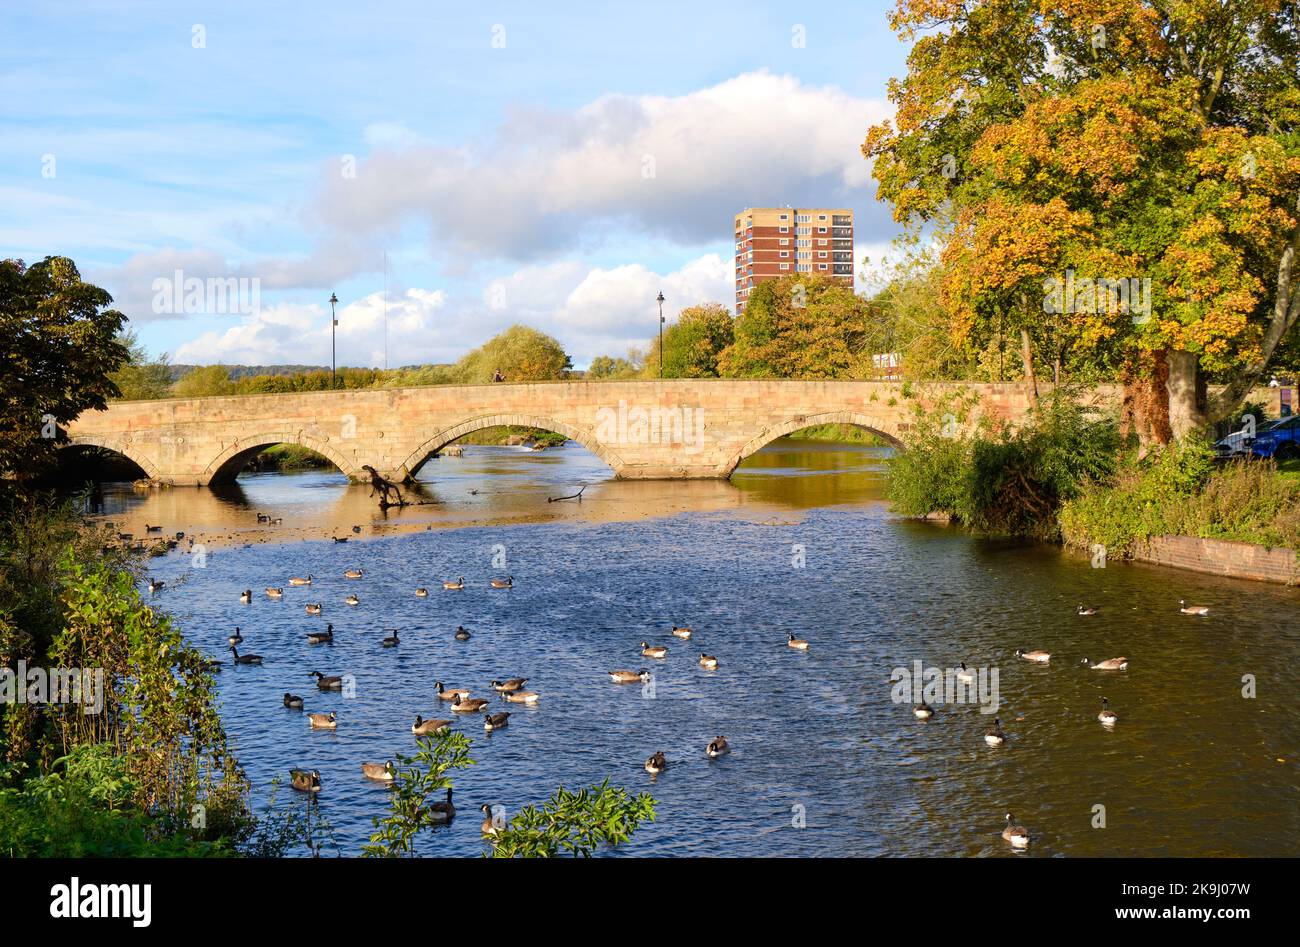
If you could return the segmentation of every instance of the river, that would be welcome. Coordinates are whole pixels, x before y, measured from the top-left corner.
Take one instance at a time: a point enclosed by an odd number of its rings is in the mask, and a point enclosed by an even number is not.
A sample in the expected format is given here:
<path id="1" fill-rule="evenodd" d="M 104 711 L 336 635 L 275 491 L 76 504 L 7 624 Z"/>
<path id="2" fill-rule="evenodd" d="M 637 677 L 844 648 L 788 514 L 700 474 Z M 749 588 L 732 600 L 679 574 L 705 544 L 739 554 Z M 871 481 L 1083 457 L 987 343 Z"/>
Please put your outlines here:
<path id="1" fill-rule="evenodd" d="M 478 714 L 459 719 L 478 764 L 454 775 L 459 819 L 420 838 L 419 855 L 478 855 L 480 804 L 504 805 L 507 815 L 555 790 L 610 780 L 658 799 L 658 813 L 621 852 L 641 856 L 1013 855 L 999 835 L 1008 810 L 1034 835 L 1027 856 L 1295 855 L 1300 829 L 1300 709 L 1290 692 L 1300 649 L 1300 591 L 1114 561 L 1103 568 L 1054 547 L 980 540 L 952 528 L 896 518 L 883 500 L 887 449 L 782 439 L 752 457 L 728 482 L 616 482 L 599 460 L 575 444 L 540 452 L 481 445 L 425 465 L 423 504 L 381 514 L 366 492 L 333 472 L 245 474 L 235 487 L 133 493 L 128 484 L 105 486 L 101 516 L 141 536 L 146 522 L 199 537 L 202 557 L 182 548 L 149 564 L 166 587 L 154 597 L 210 656 L 228 658 L 226 636 L 238 625 L 262 667 L 227 667 L 218 675 L 223 719 L 260 806 L 292 766 L 321 771 L 317 810 L 329 827 L 323 853 L 357 854 L 386 805 L 386 788 L 362 778 L 359 765 L 414 751 L 413 717 L 451 717 L 432 684 L 466 687 L 512 713 L 509 727 L 487 735 Z M 891 673 L 914 663 L 996 669 L 1004 745 L 990 748 L 982 738 L 994 718 L 971 704 L 941 704 L 928 722 L 892 699 Z M 280 700 L 286 690 L 306 697 L 308 710 L 338 711 L 337 731 L 314 731 Z M 504 704 L 488 681 L 516 676 L 542 695 L 536 707 Z M 353 674 L 355 696 L 318 692 L 308 674 Z M 654 687 L 614 685 L 606 670 L 652 669 Z M 1127 671 L 1097 672 L 1078 663 L 1124 655 Z M 642 764 L 657 749 L 668 757 L 668 770 L 652 778 Z M 1014 656 L 1016 648 L 1050 650 L 1050 664 L 1032 664 Z M 1208 618 L 1179 615 L 1180 597 L 1210 606 Z M 309 646 L 306 634 L 334 624 L 334 644 Z M 710 761 L 704 746 L 721 733 L 732 753 Z M 1111 729 L 1096 720 L 1103 695 L 1120 719 Z M 669 648 L 663 661 L 640 656 L 642 640 Z M 785 646 L 791 632 L 812 643 L 806 654 Z M 673 623 L 695 629 L 691 642 L 669 636 Z M 311 588 L 287 588 L 289 576 L 310 574 Z M 515 587 L 493 590 L 488 579 L 507 574 Z M 461 576 L 465 591 L 443 591 L 442 580 Z M 716 671 L 698 665 L 702 651 L 719 657 Z M 1101 607 L 1094 617 L 1074 614 L 1080 601 Z M 399 629 L 399 647 L 380 647 L 389 629 Z M 1257 697 L 1243 697 L 1244 675 L 1253 675 Z M 581 500 L 547 502 L 586 485 Z M 265 586 L 286 586 L 283 600 L 267 599 Z M 306 804 L 285 785 L 280 803 Z M 323 617 L 305 615 L 307 602 L 322 602 Z M 468 643 L 452 637 L 458 624 L 473 631 Z M 258 511 L 284 521 L 259 525 Z"/>

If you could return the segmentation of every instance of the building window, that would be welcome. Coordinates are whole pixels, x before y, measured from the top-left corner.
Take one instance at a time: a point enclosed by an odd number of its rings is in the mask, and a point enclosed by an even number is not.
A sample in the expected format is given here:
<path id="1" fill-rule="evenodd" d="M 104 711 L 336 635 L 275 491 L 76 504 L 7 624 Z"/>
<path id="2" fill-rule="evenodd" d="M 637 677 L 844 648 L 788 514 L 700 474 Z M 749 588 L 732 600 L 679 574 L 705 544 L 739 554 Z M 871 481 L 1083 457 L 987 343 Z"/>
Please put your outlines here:
<path id="1" fill-rule="evenodd" d="M 828 265 L 824 263 L 820 264 L 819 265 L 820 269 L 822 270 L 826 270 L 828 269 Z"/>
<path id="2" fill-rule="evenodd" d="M 788 258 L 789 256 L 789 251 L 780 251 L 780 255 L 779 253 L 780 258 Z"/>
<path id="3" fill-rule="evenodd" d="M 789 232 L 789 228 L 787 227 L 780 227 L 778 232 L 784 234 Z"/>
<path id="4" fill-rule="evenodd" d="M 787 263 L 781 263 L 780 265 L 780 269 L 786 272 L 789 268 L 789 264 Z"/>
<path id="5" fill-rule="evenodd" d="M 828 257 L 828 253 L 825 251 L 819 251 L 818 255 L 820 259 L 824 259 Z"/>
<path id="6" fill-rule="evenodd" d="M 789 239 L 779 239 L 779 246 L 788 246 L 789 242 Z"/>

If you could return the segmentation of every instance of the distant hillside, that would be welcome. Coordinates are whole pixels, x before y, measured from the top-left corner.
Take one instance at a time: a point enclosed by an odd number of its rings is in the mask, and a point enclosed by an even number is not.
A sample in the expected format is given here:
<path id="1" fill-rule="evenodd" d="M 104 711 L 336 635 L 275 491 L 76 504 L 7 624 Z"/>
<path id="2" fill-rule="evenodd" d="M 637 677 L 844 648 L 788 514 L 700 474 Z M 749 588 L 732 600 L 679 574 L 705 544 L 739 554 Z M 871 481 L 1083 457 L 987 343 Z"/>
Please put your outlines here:
<path id="1" fill-rule="evenodd" d="M 261 375 L 294 375 L 312 371 L 329 371 L 329 366 L 295 365 L 278 365 L 260 366 L 238 365 L 222 365 L 227 369 L 232 380 Z M 199 366 L 184 364 L 172 364 L 168 366 L 172 383 Z"/>

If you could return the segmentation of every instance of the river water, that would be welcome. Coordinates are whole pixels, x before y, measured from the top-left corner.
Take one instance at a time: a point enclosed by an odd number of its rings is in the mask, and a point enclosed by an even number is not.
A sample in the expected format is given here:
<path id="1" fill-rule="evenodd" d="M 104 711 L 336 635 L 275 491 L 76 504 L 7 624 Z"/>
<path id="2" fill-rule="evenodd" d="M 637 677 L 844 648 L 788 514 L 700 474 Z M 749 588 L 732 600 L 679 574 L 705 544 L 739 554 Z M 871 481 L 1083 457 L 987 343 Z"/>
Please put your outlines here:
<path id="1" fill-rule="evenodd" d="M 458 717 L 478 765 L 454 774 L 459 819 L 420 838 L 420 855 L 479 855 L 481 803 L 517 808 L 605 778 L 658 799 L 658 813 L 621 852 L 642 856 L 1012 855 L 999 833 L 1008 810 L 1033 833 L 1029 856 L 1296 855 L 1300 836 L 1300 708 L 1293 695 L 1300 642 L 1300 594 L 1295 590 L 1111 561 L 1105 569 L 1053 547 L 977 540 L 953 528 L 901 520 L 882 501 L 887 449 L 781 440 L 750 458 L 729 482 L 621 482 L 577 444 L 538 453 L 510 447 L 476 447 L 426 464 L 420 504 L 380 515 L 367 491 L 332 472 L 252 474 L 223 491 L 185 488 L 140 495 L 127 486 L 105 487 L 102 512 L 122 530 L 143 534 L 145 522 L 197 536 L 203 555 L 182 548 L 149 564 L 166 586 L 155 598 L 210 655 L 229 659 L 225 638 L 237 625 L 263 667 L 227 667 L 218 675 L 223 718 L 260 805 L 292 766 L 319 769 L 324 784 L 315 807 L 329 827 L 324 852 L 357 855 L 386 804 L 386 789 L 363 778 L 359 765 L 414 752 L 413 717 Z M 892 698 L 894 668 L 954 668 L 961 663 L 997 672 L 998 713 L 1007 743 L 991 748 L 982 738 L 994 719 L 974 704 L 940 704 L 928 722 Z M 470 690 L 513 714 L 508 728 L 487 735 L 479 715 L 452 715 L 434 693 L 435 680 Z M 314 731 L 280 700 L 286 691 L 305 696 L 308 710 L 337 711 L 337 731 Z M 503 703 L 488 682 L 516 675 L 542 696 L 535 707 Z M 352 674 L 354 695 L 317 692 L 309 673 Z M 612 685 L 605 671 L 652 669 L 653 687 Z M 1079 664 L 1123 655 L 1127 671 L 1101 672 Z M 1050 650 L 1050 664 L 1032 664 L 1014 656 L 1016 648 Z M 652 778 L 642 765 L 658 749 L 668 757 L 668 770 Z M 1211 606 L 1208 618 L 1181 616 L 1179 598 Z M 334 624 L 334 644 L 309 646 L 306 634 Z M 721 733 L 732 753 L 710 761 L 704 747 Z M 1103 695 L 1120 718 L 1113 729 L 1096 720 Z M 640 656 L 642 640 L 669 648 L 663 661 Z M 786 647 L 791 632 L 812 642 L 806 654 Z M 669 636 L 673 623 L 696 629 L 692 642 Z M 279 802 L 305 806 L 304 797 L 282 786 Z M 310 574 L 311 588 L 288 588 L 289 576 Z M 494 591 L 488 579 L 507 574 L 515 587 Z M 465 591 L 443 591 L 442 580 L 461 576 Z M 716 671 L 698 666 L 701 651 L 718 657 Z M 1101 607 L 1094 617 L 1074 614 L 1080 601 Z M 282 601 L 267 599 L 265 586 L 286 586 Z M 380 647 L 390 629 L 399 629 L 399 647 Z M 473 631 L 468 643 L 452 637 L 458 624 Z M 307 602 L 323 603 L 321 618 L 305 614 Z M 547 502 L 586 486 L 581 499 Z M 258 525 L 258 511 L 284 520 Z M 1242 696 L 1250 674 L 1257 696 Z"/>

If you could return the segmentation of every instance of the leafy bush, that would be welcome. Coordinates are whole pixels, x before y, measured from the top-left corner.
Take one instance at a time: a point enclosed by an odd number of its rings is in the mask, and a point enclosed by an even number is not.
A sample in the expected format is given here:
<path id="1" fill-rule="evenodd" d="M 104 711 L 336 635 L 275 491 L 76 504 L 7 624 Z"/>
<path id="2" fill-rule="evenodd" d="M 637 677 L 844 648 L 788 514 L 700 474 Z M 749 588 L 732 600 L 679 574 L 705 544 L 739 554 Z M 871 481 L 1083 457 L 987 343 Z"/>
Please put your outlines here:
<path id="1" fill-rule="evenodd" d="M 634 797 L 621 787 L 611 787 L 607 778 L 602 784 L 575 792 L 560 788 L 541 807 L 527 806 L 496 832 L 492 839 L 492 857 L 546 858 L 567 855 L 574 857 L 589 857 L 602 845 L 615 845 L 627 842 L 643 820 L 654 820 L 656 801 L 644 792 Z"/>

